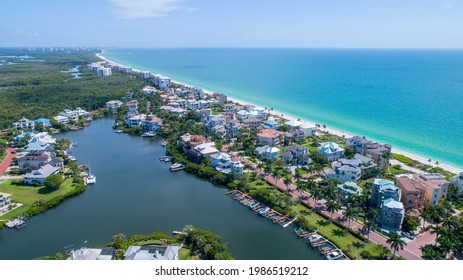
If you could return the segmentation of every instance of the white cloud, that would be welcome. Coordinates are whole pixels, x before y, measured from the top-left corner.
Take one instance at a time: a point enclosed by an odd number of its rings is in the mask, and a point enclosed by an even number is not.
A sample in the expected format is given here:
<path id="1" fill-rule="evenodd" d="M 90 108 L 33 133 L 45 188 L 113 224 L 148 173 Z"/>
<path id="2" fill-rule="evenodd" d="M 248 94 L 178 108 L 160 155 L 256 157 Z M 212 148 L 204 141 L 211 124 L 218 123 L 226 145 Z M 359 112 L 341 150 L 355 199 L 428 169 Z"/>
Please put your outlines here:
<path id="1" fill-rule="evenodd" d="M 165 16 L 166 14 L 177 11 L 186 11 L 191 12 L 197 10 L 194 8 L 189 8 L 182 5 L 183 0 L 108 0 L 113 4 L 116 9 L 116 13 L 117 17 L 124 19 L 147 18 L 153 18 Z"/>

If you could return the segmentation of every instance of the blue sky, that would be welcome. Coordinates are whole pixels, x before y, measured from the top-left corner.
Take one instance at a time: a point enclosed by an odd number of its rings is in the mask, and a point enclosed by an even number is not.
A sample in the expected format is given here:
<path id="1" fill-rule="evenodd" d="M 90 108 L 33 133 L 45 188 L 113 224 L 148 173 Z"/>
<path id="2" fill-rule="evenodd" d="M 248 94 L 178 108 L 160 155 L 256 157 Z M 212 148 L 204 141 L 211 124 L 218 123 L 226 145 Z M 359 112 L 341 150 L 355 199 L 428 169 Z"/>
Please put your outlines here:
<path id="1" fill-rule="evenodd" d="M 26 0 L 20 1 L 0 0 L 1 13 L 0 20 L 0 46 L 108 46 L 131 47 L 280 47 L 357 48 L 463 48 L 463 1 L 459 0 L 268 0 L 67 0 Z"/>

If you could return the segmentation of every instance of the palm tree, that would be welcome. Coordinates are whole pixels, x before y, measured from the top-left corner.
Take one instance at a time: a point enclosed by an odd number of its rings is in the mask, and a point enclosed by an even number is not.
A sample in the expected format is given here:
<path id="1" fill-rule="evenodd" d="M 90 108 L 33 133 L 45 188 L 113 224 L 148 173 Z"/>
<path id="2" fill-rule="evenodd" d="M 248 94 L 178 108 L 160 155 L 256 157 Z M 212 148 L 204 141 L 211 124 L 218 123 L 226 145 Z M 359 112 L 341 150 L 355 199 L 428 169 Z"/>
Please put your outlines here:
<path id="1" fill-rule="evenodd" d="M 389 239 L 388 237 L 387 243 L 391 244 L 391 249 L 393 249 L 393 255 L 391 259 L 394 259 L 395 256 L 397 251 L 402 250 L 403 250 L 404 247 L 406 243 L 402 240 L 400 235 L 395 231 L 396 232 L 391 233 Z"/>
<path id="2" fill-rule="evenodd" d="M 266 164 L 263 169 L 264 172 L 266 176 L 267 176 L 272 173 L 272 168 L 270 164 Z"/>
<path id="3" fill-rule="evenodd" d="M 367 213 L 365 217 L 365 219 L 373 221 L 376 221 L 379 217 L 379 211 L 377 209 L 371 208 Z"/>
<path id="4" fill-rule="evenodd" d="M 333 217 L 334 212 L 335 212 L 341 209 L 341 206 L 338 200 L 330 200 L 328 201 L 327 201 L 326 205 L 328 212 L 332 213 L 331 214 L 330 219 L 331 222 Z"/>
<path id="5" fill-rule="evenodd" d="M 366 219 L 364 223 L 364 224 L 367 229 L 367 241 L 371 240 L 370 239 L 370 232 L 374 225 L 374 222 L 372 220 Z"/>
<path id="6" fill-rule="evenodd" d="M 425 222 L 429 220 L 430 217 L 429 208 L 427 209 L 425 209 L 421 215 L 421 216 L 423 223 L 422 230 L 424 233 L 425 227 Z"/>
<path id="7" fill-rule="evenodd" d="M 274 169 L 272 172 L 272 174 L 275 180 L 275 186 L 278 186 L 278 181 L 281 177 L 281 171 L 277 169 Z"/>
<path id="8" fill-rule="evenodd" d="M 302 192 L 306 190 L 307 190 L 307 184 L 305 183 L 297 182 L 296 185 L 296 189 L 299 193 L 299 200 L 301 200 Z"/>
<path id="9" fill-rule="evenodd" d="M 334 180 L 328 180 L 328 184 L 324 189 L 324 195 L 327 200 L 334 200 L 336 197 L 338 193 L 338 189 L 336 185 Z"/>
<path id="10" fill-rule="evenodd" d="M 318 184 L 315 181 L 314 183 L 316 184 L 311 185 L 309 180 L 308 188 L 309 186 L 310 196 L 314 201 L 315 205 L 314 209 L 316 210 L 317 208 L 317 202 L 321 199 L 323 198 L 322 193 L 322 191 Z"/>
<path id="11" fill-rule="evenodd" d="M 284 183 L 286 187 L 286 192 L 290 191 L 289 190 L 289 186 L 291 186 L 292 182 L 291 176 L 289 175 L 285 177 L 283 183 L 284 181 Z"/>
<path id="12" fill-rule="evenodd" d="M 302 175 L 299 168 L 297 168 L 295 173 L 294 178 L 295 179 L 297 183 L 299 183 L 301 178 L 302 178 Z"/>
<path id="13" fill-rule="evenodd" d="M 348 227 L 350 230 L 350 224 L 352 219 L 355 219 L 359 217 L 359 209 L 355 207 L 347 207 L 347 208 L 344 214 L 344 217 L 348 219 Z"/>

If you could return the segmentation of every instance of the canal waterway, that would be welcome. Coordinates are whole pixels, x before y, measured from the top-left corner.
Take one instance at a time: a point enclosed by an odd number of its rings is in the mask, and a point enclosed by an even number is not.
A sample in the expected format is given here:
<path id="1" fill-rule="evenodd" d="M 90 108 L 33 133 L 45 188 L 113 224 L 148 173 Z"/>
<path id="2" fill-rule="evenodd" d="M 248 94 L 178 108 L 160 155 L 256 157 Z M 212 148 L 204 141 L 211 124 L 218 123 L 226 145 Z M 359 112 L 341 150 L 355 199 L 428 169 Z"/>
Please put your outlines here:
<path id="1" fill-rule="evenodd" d="M 93 173 L 97 178 L 97 184 L 89 187 L 83 194 L 67 200 L 57 207 L 28 220 L 26 228 L 20 230 L 0 229 L 0 259 L 30 259 L 65 251 L 65 248 L 73 248 L 100 246 L 110 240 L 112 236 L 119 233 L 131 234 L 146 234 L 157 231 L 170 233 L 174 230 L 181 230 L 184 225 L 188 224 L 217 233 L 228 243 L 230 252 L 237 259 L 321 259 L 320 255 L 295 236 L 290 227 L 282 228 L 261 217 L 236 201 L 225 195 L 226 189 L 216 187 L 209 182 L 182 171 L 174 173 L 169 172 L 169 165 L 158 160 L 165 152 L 160 139 L 135 137 L 112 132 L 112 119 L 93 120 L 92 125 L 82 130 L 57 136 L 67 138 L 78 145 L 72 151 L 72 155 L 76 156 L 79 163 L 89 163 Z"/>

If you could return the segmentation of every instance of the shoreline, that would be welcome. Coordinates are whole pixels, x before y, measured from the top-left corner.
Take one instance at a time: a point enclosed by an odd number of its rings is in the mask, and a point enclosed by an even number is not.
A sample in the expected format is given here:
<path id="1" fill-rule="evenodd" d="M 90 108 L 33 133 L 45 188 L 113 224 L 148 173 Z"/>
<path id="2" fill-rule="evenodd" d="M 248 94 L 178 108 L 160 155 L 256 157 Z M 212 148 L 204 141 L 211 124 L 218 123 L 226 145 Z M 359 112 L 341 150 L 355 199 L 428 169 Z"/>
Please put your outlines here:
<path id="1" fill-rule="evenodd" d="M 449 172 L 457 174 L 463 172 L 463 168 L 456 167 L 450 164 L 442 163 L 437 164 L 433 161 L 430 163 L 426 157 L 409 152 L 399 149 L 393 147 L 391 151 L 393 153 L 401 154 L 412 159 L 424 164 L 429 165 L 433 167 L 439 167 Z M 315 122 L 295 116 L 276 110 L 272 110 L 271 115 L 276 115 L 284 119 L 291 120 L 291 121 L 300 119 L 300 122 L 309 124 L 315 126 Z M 322 130 L 326 131 L 331 134 L 339 136 L 345 136 L 347 139 L 356 135 L 354 135 L 347 132 L 343 132 L 340 130 L 327 127 Z M 101 51 L 103 52 L 94 54 L 99 58 L 110 63 L 118 65 L 123 65 L 117 62 L 107 59 L 104 55 L 104 50 Z M 251 104 L 242 100 L 227 95 L 227 99 L 232 102 L 237 103 L 242 105 L 247 104 Z M 193 85 L 187 84 L 180 81 L 175 80 L 171 78 L 171 82 L 178 84 L 182 84 L 189 87 L 194 87 Z M 202 88 L 205 94 L 212 95 L 213 91 Z M 138 72 L 143 71 L 139 69 L 132 68 L 133 71 Z M 261 106 L 257 104 L 253 104 L 254 105 Z"/>

